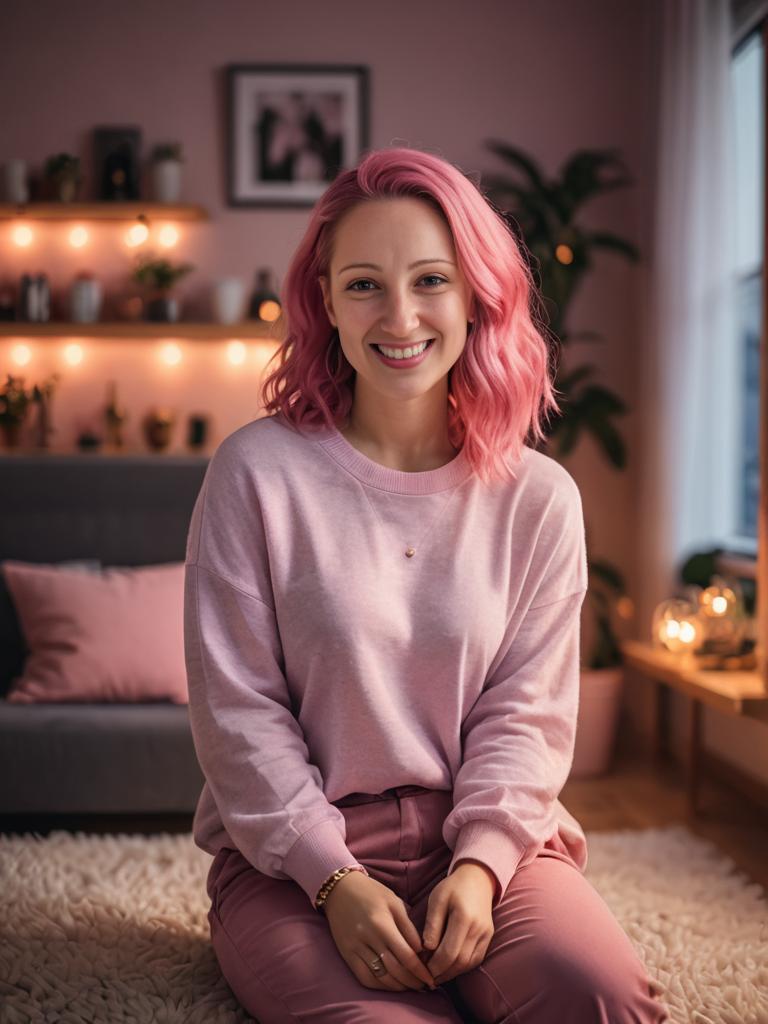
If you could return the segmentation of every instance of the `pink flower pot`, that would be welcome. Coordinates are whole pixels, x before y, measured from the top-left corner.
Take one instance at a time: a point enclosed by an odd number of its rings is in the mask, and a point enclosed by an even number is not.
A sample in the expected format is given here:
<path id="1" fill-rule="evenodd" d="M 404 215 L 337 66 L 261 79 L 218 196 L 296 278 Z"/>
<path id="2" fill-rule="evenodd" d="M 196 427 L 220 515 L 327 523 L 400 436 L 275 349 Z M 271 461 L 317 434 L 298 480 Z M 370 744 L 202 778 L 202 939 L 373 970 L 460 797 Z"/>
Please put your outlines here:
<path id="1" fill-rule="evenodd" d="M 610 767 L 614 747 L 622 694 L 624 677 L 623 665 L 604 669 L 582 669 L 578 719 L 573 763 L 569 778 L 590 778 L 606 773 Z"/>

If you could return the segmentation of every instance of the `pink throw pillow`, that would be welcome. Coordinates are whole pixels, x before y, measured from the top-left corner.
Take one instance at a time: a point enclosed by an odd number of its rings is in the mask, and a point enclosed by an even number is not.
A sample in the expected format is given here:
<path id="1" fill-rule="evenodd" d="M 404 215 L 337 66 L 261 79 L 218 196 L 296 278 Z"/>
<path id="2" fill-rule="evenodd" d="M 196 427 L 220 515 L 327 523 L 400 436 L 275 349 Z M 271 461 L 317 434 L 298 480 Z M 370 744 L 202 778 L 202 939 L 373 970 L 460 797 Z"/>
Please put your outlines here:
<path id="1" fill-rule="evenodd" d="M 184 562 L 132 568 L 108 568 L 95 573 L 49 565 L 6 560 L 1 565 L 29 652 L 21 676 L 13 680 L 8 702 L 134 702 L 168 700 L 178 704 L 188 703 L 183 630 Z"/>

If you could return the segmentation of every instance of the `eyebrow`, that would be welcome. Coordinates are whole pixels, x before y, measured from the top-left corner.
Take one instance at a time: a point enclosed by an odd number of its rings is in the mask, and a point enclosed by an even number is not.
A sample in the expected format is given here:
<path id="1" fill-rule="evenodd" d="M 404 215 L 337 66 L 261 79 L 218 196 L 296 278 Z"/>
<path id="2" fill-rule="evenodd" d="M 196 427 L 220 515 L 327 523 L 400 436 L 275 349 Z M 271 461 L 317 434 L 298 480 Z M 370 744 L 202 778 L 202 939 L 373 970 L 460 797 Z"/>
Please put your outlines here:
<path id="1" fill-rule="evenodd" d="M 409 270 L 421 265 L 437 263 L 446 263 L 453 266 L 457 265 L 453 261 L 437 258 L 435 259 L 425 259 L 419 260 L 411 264 L 408 268 Z M 345 271 L 357 267 L 371 268 L 375 270 L 382 271 L 382 267 L 373 263 L 367 262 L 349 264 L 338 271 L 339 275 Z"/>

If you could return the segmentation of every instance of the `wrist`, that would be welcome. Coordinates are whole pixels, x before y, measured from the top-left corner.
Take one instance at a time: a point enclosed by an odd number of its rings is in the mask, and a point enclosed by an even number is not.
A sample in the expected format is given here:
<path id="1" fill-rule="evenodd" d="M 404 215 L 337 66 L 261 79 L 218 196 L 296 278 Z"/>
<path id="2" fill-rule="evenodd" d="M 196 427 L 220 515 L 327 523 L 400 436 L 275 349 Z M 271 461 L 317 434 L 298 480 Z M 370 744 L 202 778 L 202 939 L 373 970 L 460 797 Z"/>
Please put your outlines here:
<path id="1" fill-rule="evenodd" d="M 494 873 L 487 865 L 479 861 L 468 858 L 461 858 L 454 867 L 454 872 L 460 868 L 465 869 L 475 869 L 476 872 L 481 873 L 488 879 L 493 897 L 495 897 L 498 887 L 498 882 Z"/>
<path id="2" fill-rule="evenodd" d="M 367 875 L 368 873 L 364 866 L 360 865 L 349 865 L 334 872 L 325 882 L 319 891 L 314 902 L 315 908 L 319 910 L 323 910 L 335 888 L 350 874 L 362 873 Z"/>

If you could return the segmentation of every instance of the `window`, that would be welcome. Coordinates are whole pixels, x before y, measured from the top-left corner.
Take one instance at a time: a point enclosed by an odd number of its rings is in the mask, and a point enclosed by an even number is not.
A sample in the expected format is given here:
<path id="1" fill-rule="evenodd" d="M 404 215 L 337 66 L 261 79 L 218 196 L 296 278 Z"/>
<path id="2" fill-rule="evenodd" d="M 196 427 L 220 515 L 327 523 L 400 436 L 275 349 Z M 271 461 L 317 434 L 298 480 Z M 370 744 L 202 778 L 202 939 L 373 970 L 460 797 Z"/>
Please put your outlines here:
<path id="1" fill-rule="evenodd" d="M 735 245 L 735 281 L 737 336 L 737 355 L 739 362 L 739 440 L 737 454 L 739 489 L 733 533 L 726 541 L 730 549 L 750 554 L 757 553 L 757 521 L 759 490 L 759 356 L 762 325 L 762 282 L 764 229 L 764 133 L 765 117 L 763 28 L 758 24 L 734 49 L 731 62 L 732 130 L 736 200 Z"/>

